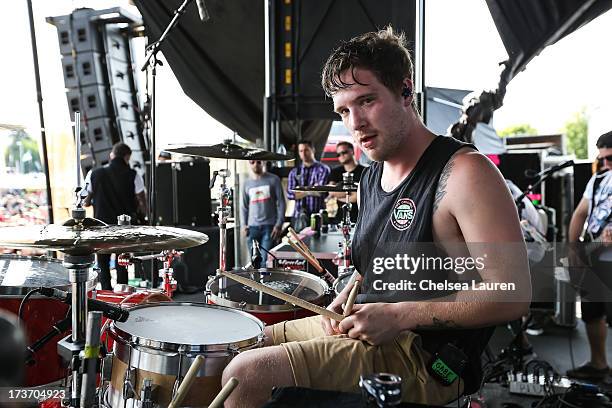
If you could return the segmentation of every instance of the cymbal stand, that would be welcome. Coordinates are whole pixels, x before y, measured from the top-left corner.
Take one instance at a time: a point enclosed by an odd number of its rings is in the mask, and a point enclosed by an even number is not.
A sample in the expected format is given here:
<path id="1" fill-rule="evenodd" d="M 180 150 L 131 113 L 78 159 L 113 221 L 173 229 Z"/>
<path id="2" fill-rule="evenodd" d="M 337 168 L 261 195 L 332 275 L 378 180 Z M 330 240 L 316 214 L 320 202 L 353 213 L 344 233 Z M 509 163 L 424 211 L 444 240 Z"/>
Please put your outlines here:
<path id="1" fill-rule="evenodd" d="M 352 224 L 350 216 L 352 205 L 350 199 L 351 191 L 346 190 L 346 203 L 342 206 L 343 214 L 343 218 L 340 224 L 341 231 L 343 236 L 343 240 L 340 244 L 342 260 L 340 267 L 343 271 L 341 272 L 350 272 L 351 267 L 351 230 Z M 343 175 L 343 185 L 347 186 L 353 184 L 353 173 L 345 172 Z M 341 270 L 338 271 L 338 276 L 340 276 Z"/>
<path id="2" fill-rule="evenodd" d="M 80 403 L 82 374 L 80 370 L 81 366 L 81 352 L 85 347 L 87 323 L 87 284 L 95 259 L 93 251 L 86 253 L 67 253 L 63 261 L 63 265 L 68 271 L 72 292 L 71 304 L 72 322 L 72 334 L 58 342 L 58 352 L 67 360 L 71 362 L 72 379 L 70 386 L 70 407 L 79 407 Z M 76 162 L 77 176 L 75 193 L 76 197 L 74 207 L 71 211 L 71 218 L 62 225 L 71 227 L 78 231 L 87 226 L 102 225 L 107 225 L 96 219 L 86 217 L 83 201 L 87 196 L 87 188 L 83 189 L 81 182 L 80 153 L 80 113 L 75 111 L 75 137 L 77 158 Z"/>
<path id="3" fill-rule="evenodd" d="M 217 176 L 220 176 L 222 181 L 219 187 L 219 198 L 220 202 L 217 211 L 219 230 L 219 268 L 216 275 L 220 276 L 222 271 L 226 271 L 227 266 L 226 264 L 227 256 L 226 252 L 227 248 L 227 223 L 235 221 L 230 216 L 231 207 L 230 209 L 231 190 L 226 183 L 231 174 L 229 169 L 221 169 L 221 170 L 213 172 L 213 177 L 208 188 L 213 189 Z M 223 286 L 223 278 L 220 281 L 220 286 Z"/>

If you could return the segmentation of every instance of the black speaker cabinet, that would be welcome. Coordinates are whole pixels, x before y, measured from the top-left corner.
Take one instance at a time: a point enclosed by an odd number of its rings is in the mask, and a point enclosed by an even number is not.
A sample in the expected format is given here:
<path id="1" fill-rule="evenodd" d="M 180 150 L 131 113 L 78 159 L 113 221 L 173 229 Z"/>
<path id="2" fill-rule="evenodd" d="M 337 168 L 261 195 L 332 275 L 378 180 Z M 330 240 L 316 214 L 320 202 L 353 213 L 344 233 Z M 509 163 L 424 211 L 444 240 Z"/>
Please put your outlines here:
<path id="1" fill-rule="evenodd" d="M 170 226 L 211 226 L 211 202 L 209 185 L 210 177 L 210 168 L 208 160 L 192 160 L 194 161 L 162 162 L 156 164 L 156 224 Z"/>
<path id="2" fill-rule="evenodd" d="M 574 191 L 574 208 L 578 205 L 581 200 L 587 184 L 592 175 L 592 162 L 580 160 L 575 162 L 574 169 L 573 189 Z"/>
<path id="3" fill-rule="evenodd" d="M 190 293 L 204 289 L 209 276 L 215 274 L 219 266 L 219 228 L 215 226 L 213 227 L 201 227 L 181 226 L 179 227 L 205 233 L 209 238 L 208 242 L 199 246 L 183 250 L 184 254 L 181 258 L 174 261 L 172 265 L 175 278 L 178 284 L 178 291 L 184 293 Z M 234 267 L 234 229 L 227 229 L 227 241 L 226 258 L 227 270 Z"/>

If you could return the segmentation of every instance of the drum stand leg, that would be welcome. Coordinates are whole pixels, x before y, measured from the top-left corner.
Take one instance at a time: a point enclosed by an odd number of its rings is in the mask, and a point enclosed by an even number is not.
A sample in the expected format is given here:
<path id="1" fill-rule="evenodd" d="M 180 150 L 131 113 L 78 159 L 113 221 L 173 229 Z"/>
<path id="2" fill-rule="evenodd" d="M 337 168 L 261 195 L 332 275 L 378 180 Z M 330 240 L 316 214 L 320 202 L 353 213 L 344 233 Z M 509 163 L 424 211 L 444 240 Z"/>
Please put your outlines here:
<path id="1" fill-rule="evenodd" d="M 81 367 L 80 352 L 84 350 L 85 342 L 87 315 L 87 282 L 89 277 L 89 273 L 94 261 L 94 254 L 88 254 L 80 256 L 72 255 L 67 255 L 64 260 L 63 265 L 69 270 L 69 277 L 72 288 L 71 308 L 72 312 L 72 334 L 58 342 L 58 352 L 65 360 L 70 361 L 72 376 L 70 388 L 70 408 L 77 408 L 80 406 L 81 382 Z"/>

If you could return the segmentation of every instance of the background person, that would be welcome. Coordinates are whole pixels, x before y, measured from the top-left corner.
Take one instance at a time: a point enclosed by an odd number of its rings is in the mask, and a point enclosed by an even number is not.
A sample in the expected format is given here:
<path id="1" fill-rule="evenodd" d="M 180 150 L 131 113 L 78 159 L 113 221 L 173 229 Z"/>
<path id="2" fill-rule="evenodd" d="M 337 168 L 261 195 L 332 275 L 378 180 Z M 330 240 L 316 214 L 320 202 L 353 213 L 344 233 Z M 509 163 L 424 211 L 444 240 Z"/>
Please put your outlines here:
<path id="1" fill-rule="evenodd" d="M 132 151 L 127 144 L 121 142 L 114 145 L 110 154 L 110 161 L 107 165 L 93 170 L 86 175 L 85 183 L 88 193 L 84 206 L 94 205 L 94 217 L 110 225 L 116 225 L 118 216 L 125 214 L 130 216 L 133 224 L 137 224 L 139 219 L 144 219 L 147 209 L 146 198 L 143 178 L 134 170 L 130 168 L 129 163 Z M 103 290 L 112 290 L 110 271 L 110 254 L 96 254 L 98 266 L 100 270 L 99 280 Z M 126 268 L 116 264 L 117 284 L 128 284 L 128 276 Z"/>
<path id="2" fill-rule="evenodd" d="M 301 162 L 301 164 L 290 171 L 288 181 L 288 189 L 287 198 L 290 200 L 295 200 L 295 206 L 292 223 L 294 227 L 298 232 L 310 224 L 310 215 L 318 212 L 325 207 L 325 194 L 312 192 L 306 192 L 294 191 L 295 187 L 300 186 L 304 187 L 309 186 L 326 185 L 328 178 L 331 169 L 326 165 L 321 163 L 315 159 L 315 150 L 311 141 L 301 139 L 298 143 L 298 152 Z"/>
<path id="3" fill-rule="evenodd" d="M 365 167 L 357 162 L 354 155 L 354 148 L 351 143 L 342 141 L 336 145 L 336 153 L 340 165 L 331 170 L 328 180 L 328 184 L 336 185 L 343 182 L 343 174 L 347 172 L 353 173 L 353 182 L 358 184 Z M 346 202 L 346 193 L 340 193 L 332 192 L 329 195 L 338 201 L 338 211 L 335 217 L 335 222 L 340 223 L 344 216 L 342 207 Z M 358 213 L 357 198 L 357 193 L 350 193 L 349 200 L 352 204 L 350 214 L 351 222 L 356 222 Z"/>
<path id="4" fill-rule="evenodd" d="M 253 240 L 257 240 L 263 249 L 270 250 L 275 242 L 281 235 L 285 212 L 285 200 L 280 179 L 275 175 L 267 172 L 263 162 L 259 160 L 250 160 L 249 164 L 251 176 L 243 185 L 241 204 L 240 208 L 244 233 L 247 238 L 247 243 L 250 255 L 252 251 Z M 267 252 L 260 250 L 261 260 L 267 259 Z"/>

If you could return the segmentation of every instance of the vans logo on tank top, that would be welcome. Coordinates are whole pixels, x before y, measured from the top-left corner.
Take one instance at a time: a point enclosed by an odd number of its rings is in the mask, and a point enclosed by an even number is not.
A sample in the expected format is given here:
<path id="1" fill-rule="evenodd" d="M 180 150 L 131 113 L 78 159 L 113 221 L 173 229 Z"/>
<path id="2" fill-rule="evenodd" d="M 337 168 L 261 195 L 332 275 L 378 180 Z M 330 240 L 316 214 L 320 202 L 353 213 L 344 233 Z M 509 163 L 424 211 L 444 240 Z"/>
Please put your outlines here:
<path id="1" fill-rule="evenodd" d="M 409 198 L 401 198 L 395 203 L 391 217 L 391 222 L 394 228 L 395 228 L 399 231 L 405 231 L 411 226 L 416 214 L 416 207 L 413 201 Z"/>

